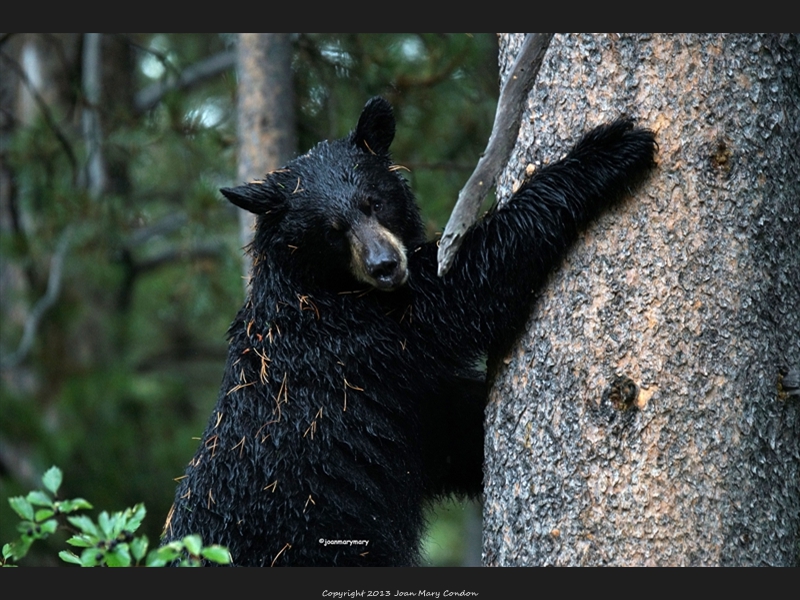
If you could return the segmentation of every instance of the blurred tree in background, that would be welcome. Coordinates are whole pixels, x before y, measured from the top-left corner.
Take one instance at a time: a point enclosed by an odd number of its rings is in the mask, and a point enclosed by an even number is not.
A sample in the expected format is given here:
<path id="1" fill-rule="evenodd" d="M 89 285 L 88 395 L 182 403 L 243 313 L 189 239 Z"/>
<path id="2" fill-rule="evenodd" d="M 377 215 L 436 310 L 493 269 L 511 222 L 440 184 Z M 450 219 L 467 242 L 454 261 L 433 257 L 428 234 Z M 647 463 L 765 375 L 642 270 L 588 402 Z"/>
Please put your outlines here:
<path id="1" fill-rule="evenodd" d="M 53 463 L 65 470 L 64 495 L 88 497 L 97 507 L 114 511 L 143 501 L 148 507 L 147 534 L 154 541 L 172 501 L 175 478 L 191 456 L 217 394 L 226 352 L 225 332 L 242 300 L 242 256 L 236 210 L 220 198 L 218 187 L 236 184 L 236 36 L 209 34 L 1 34 L 0 39 L 0 281 L 0 542 L 14 538 L 16 521 L 5 499 L 37 486 L 42 472 Z M 291 37 L 297 150 L 302 153 L 321 139 L 341 136 L 353 127 L 366 99 L 380 93 L 394 104 L 399 128 L 393 151 L 396 162 L 407 167 L 431 234 L 443 227 L 458 191 L 477 161 L 490 132 L 497 95 L 497 42 L 492 34 L 296 34 Z M 458 561 L 459 541 L 447 536 L 428 543 L 433 561 Z M 28 564 L 58 564 L 54 551 L 31 556 Z M 432 520 L 449 529 L 449 514 L 461 515 L 463 508 L 453 508 Z"/>

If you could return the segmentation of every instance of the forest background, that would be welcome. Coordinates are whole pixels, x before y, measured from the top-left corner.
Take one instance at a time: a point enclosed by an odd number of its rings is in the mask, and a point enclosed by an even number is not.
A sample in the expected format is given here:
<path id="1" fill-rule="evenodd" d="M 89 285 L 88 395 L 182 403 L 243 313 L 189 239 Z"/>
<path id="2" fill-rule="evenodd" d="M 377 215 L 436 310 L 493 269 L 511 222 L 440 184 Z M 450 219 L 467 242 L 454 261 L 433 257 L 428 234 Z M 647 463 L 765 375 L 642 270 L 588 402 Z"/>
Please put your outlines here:
<path id="1" fill-rule="evenodd" d="M 64 470 L 64 497 L 84 496 L 100 509 L 117 510 L 143 501 L 149 510 L 143 529 L 152 542 L 157 539 L 174 495 L 174 478 L 181 475 L 215 402 L 226 353 L 225 331 L 243 301 L 242 246 L 236 209 L 223 200 L 217 188 L 237 184 L 237 114 L 236 35 L 230 34 L 2 34 L 0 44 L 0 415 L 0 543 L 14 539 L 16 519 L 5 499 L 40 487 L 40 475 L 54 463 Z M 489 136 L 498 94 L 497 40 L 494 34 L 294 34 L 290 38 L 296 153 L 304 152 L 320 140 L 339 137 L 351 130 L 366 99 L 383 94 L 395 107 L 399 130 L 391 151 L 417 194 L 430 235 L 442 230 L 459 190 L 474 167 Z M 473 505 L 446 504 L 430 514 L 431 530 L 424 547 L 430 565 L 477 564 L 480 557 L 479 510 Z M 63 548 L 63 536 L 34 548 L 23 564 L 58 565 L 55 548 Z"/>

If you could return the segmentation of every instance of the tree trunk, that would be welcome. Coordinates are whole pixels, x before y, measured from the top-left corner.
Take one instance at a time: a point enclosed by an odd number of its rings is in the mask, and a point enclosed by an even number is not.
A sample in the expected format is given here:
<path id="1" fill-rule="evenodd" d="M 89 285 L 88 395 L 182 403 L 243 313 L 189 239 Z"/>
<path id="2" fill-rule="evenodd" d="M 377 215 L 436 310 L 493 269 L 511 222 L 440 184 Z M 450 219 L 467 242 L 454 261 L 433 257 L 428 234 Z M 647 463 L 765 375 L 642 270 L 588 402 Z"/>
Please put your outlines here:
<path id="1" fill-rule="evenodd" d="M 0 257 L 0 288 L 3 292 L 0 307 L 0 322 L 3 326 L 0 336 L 0 368 L 4 383 L 10 390 L 32 392 L 36 378 L 27 365 L 22 364 L 30 349 L 43 312 L 53 303 L 43 302 L 52 270 L 50 255 L 44 258 L 36 251 L 48 243 L 48 233 L 41 220 L 21 202 L 20 181 L 25 181 L 14 168 L 10 159 L 14 139 L 20 129 L 41 120 L 53 135 L 70 166 L 73 180 L 78 180 L 80 168 L 77 156 L 68 140 L 76 121 L 76 73 L 80 72 L 81 34 L 9 34 L 0 51 L 0 179 L 0 237 L 5 242 Z M 29 255 L 21 261 L 17 255 L 19 247 Z M 54 184 L 49 179 L 42 187 Z M 43 201 L 37 196 L 37 208 Z M 38 301 L 31 302 L 31 297 L 39 297 Z M 0 447 L 7 447 L 1 439 Z"/>
<path id="2" fill-rule="evenodd" d="M 238 91 L 238 129 L 239 149 L 237 174 L 240 181 L 250 181 L 280 167 L 288 162 L 296 152 L 296 131 L 294 117 L 293 84 L 291 65 L 292 52 L 290 34 L 251 34 L 239 34 L 238 43 L 237 72 L 239 80 Z M 254 216 L 246 211 L 238 211 L 240 222 L 240 238 L 243 246 L 247 246 L 252 238 Z M 244 273 L 246 282 L 251 268 L 249 255 L 245 255 Z"/>
<path id="3" fill-rule="evenodd" d="M 580 239 L 537 302 L 528 329 L 497 373 L 487 412 L 484 562 L 494 565 L 797 565 L 800 552 L 800 402 L 782 391 L 781 375 L 800 362 L 800 38 L 796 34 L 555 35 L 529 100 L 518 144 L 497 194 L 505 197 L 528 165 L 556 159 L 583 130 L 626 113 L 658 132 L 658 170 L 633 197 L 600 218 Z M 500 68 L 507 70 L 522 41 L 519 36 L 503 39 Z"/>

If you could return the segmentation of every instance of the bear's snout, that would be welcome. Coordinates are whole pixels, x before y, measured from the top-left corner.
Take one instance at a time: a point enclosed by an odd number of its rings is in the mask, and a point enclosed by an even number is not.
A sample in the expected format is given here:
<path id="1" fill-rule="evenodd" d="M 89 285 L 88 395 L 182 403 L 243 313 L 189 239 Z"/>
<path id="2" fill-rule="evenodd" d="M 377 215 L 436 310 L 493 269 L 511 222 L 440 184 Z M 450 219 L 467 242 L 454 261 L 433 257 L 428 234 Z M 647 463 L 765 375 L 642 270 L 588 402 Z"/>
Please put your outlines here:
<path id="1" fill-rule="evenodd" d="M 391 291 L 404 284 L 408 277 L 406 250 L 399 238 L 386 228 L 375 221 L 371 220 L 351 229 L 348 236 L 350 242 L 352 259 L 351 264 L 352 273 L 356 279 L 383 291 Z"/>

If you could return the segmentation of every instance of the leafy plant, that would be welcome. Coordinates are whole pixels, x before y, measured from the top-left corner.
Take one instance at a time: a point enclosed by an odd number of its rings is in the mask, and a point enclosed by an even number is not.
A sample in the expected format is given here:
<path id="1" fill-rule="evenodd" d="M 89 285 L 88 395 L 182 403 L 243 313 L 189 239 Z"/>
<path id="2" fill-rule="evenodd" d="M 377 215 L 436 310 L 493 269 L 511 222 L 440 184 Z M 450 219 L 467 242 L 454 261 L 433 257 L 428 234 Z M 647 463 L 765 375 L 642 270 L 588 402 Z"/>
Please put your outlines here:
<path id="1" fill-rule="evenodd" d="M 60 500 L 56 498 L 63 479 L 61 470 L 54 466 L 45 472 L 42 481 L 47 491 L 31 491 L 28 495 L 9 498 L 9 504 L 21 519 L 17 527 L 20 534 L 19 540 L 3 545 L 0 566 L 11 566 L 26 555 L 34 541 L 45 539 L 62 527 L 72 534 L 66 543 L 80 550 L 78 554 L 70 550 L 62 550 L 58 556 L 65 562 L 86 567 L 97 566 L 125 567 L 130 566 L 201 566 L 205 561 L 218 564 L 230 564 L 230 556 L 226 548 L 216 545 L 204 546 L 199 535 L 191 535 L 148 552 L 148 538 L 144 535 L 136 537 L 135 533 L 147 513 L 143 503 L 115 513 L 101 512 L 96 522 L 81 512 L 92 508 L 91 504 L 83 498 Z"/>

